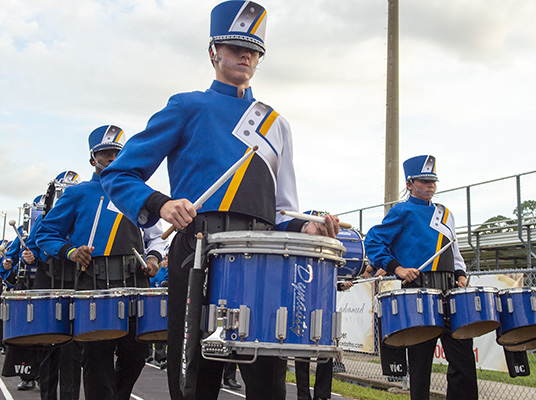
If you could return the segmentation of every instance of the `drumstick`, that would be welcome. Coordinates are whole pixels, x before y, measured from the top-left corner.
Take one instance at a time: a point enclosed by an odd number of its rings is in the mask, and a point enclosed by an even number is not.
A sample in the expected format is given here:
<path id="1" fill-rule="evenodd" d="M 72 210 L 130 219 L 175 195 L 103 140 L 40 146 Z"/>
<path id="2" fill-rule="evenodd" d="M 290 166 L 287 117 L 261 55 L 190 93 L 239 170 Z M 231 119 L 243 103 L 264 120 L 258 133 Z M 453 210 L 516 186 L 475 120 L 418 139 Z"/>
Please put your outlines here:
<path id="1" fill-rule="evenodd" d="M 88 243 L 88 247 L 91 249 L 94 239 L 99 220 L 104 197 L 102 195 L 100 199 L 100 200 L 95 216 L 94 220 Z M 82 271 L 86 271 L 86 266 L 82 266 Z"/>
<path id="2" fill-rule="evenodd" d="M 132 249 L 134 254 L 138 260 L 141 264 L 142 265 L 142 269 L 145 270 L 147 269 L 147 265 L 145 261 L 137 251 L 134 247 Z"/>
<path id="3" fill-rule="evenodd" d="M 282 210 L 279 212 L 283 215 L 287 215 L 294 218 L 308 221 L 320 223 L 325 224 L 325 220 L 324 217 L 307 214 L 300 213 L 296 212 Z M 353 226 L 349 223 L 343 222 L 339 222 L 339 226 L 343 228 L 347 228 L 348 229 L 352 227 Z"/>
<path id="4" fill-rule="evenodd" d="M 418 271 L 420 271 L 426 267 L 429 264 L 436 258 L 449 248 L 456 240 L 456 238 L 453 238 L 452 240 L 437 252 L 433 255 L 424 263 L 418 268 Z M 405 278 L 402 283 L 402 285 L 408 282 Z"/>
<path id="5" fill-rule="evenodd" d="M 26 250 L 29 250 L 24 241 L 20 233 L 16 227 L 16 221 L 14 220 L 10 220 L 9 223 L 9 225 L 11 225 L 15 231 L 17 236 L 18 237 L 21 244 Z"/>
<path id="6" fill-rule="evenodd" d="M 352 280 L 352 283 L 355 284 L 370 282 L 372 282 L 378 280 L 383 280 L 383 276 L 381 274 L 380 276 L 368 278 Z M 342 283 L 345 281 L 339 281 L 336 283 Z"/>
<path id="7" fill-rule="evenodd" d="M 233 165 L 215 182 L 192 204 L 196 210 L 217 190 L 237 171 L 240 167 L 251 155 L 249 151 Z M 173 225 L 160 237 L 164 240 L 168 238 L 171 233 L 176 229 Z M 254 152 L 258 150 L 258 146 L 256 144 L 251 150 Z"/>

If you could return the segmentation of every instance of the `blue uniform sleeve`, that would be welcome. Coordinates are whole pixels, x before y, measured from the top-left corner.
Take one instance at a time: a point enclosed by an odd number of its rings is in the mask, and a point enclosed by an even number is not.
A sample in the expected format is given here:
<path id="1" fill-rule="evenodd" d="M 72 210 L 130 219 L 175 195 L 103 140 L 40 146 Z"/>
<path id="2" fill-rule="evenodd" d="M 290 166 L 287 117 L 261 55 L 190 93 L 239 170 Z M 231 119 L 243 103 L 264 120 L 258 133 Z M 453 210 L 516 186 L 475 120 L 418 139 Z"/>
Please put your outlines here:
<path id="1" fill-rule="evenodd" d="M 377 269 L 383 269 L 392 275 L 395 269 L 398 264 L 392 251 L 392 244 L 403 229 L 403 218 L 395 208 L 391 208 L 380 225 L 376 225 L 369 230 L 366 236 L 364 244 L 366 253 L 374 268 Z"/>
<path id="2" fill-rule="evenodd" d="M 145 183 L 153 174 L 163 161 L 175 147 L 179 145 L 183 122 L 179 96 L 173 96 L 165 108 L 151 117 L 145 130 L 135 135 L 129 139 L 114 162 L 109 165 L 101 174 L 101 183 L 104 190 L 119 210 L 140 227 L 149 227 L 155 224 L 161 216 L 154 211 L 150 212 L 143 207 L 149 196 L 156 191 Z"/>
<path id="3" fill-rule="evenodd" d="M 74 225 L 76 214 L 76 206 L 77 202 L 76 197 L 72 195 L 72 191 L 67 190 L 59 199 L 56 204 L 46 216 L 36 230 L 36 242 L 37 246 L 49 255 L 59 259 L 67 259 L 66 252 L 75 247 L 70 244 L 68 238 L 69 233 Z"/>
<path id="4" fill-rule="evenodd" d="M 18 235 L 12 242 L 8 249 L 5 253 L 5 258 L 10 259 L 13 261 L 13 265 L 14 265 L 18 264 L 20 259 L 19 256 L 21 249 L 21 243 L 18 237 Z M 23 228 L 19 227 L 19 233 L 21 233 L 22 229 Z"/>

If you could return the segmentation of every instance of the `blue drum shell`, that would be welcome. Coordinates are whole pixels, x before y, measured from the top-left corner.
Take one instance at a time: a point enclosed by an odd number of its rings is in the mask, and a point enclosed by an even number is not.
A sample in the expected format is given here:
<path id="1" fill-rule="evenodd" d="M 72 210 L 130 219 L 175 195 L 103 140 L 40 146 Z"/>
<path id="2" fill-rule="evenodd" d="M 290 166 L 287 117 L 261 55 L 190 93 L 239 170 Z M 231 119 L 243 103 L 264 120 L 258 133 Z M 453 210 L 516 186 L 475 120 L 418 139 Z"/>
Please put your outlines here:
<path id="1" fill-rule="evenodd" d="M 121 289 L 115 289 L 88 291 L 75 291 L 73 295 L 75 310 L 75 314 L 73 324 L 73 334 L 75 340 L 85 342 L 116 339 L 128 335 L 129 303 L 132 299 L 133 293 L 132 289 L 119 288 Z M 96 318 L 92 320 L 90 310 L 92 302 L 95 304 L 96 314 Z M 122 319 L 119 312 L 121 301 L 123 305 L 124 314 Z"/>
<path id="2" fill-rule="evenodd" d="M 219 299 L 226 299 L 228 308 L 239 308 L 241 304 L 250 307 L 250 327 L 249 336 L 243 340 L 250 342 L 280 343 L 275 337 L 276 327 L 276 312 L 281 307 L 286 307 L 288 311 L 287 336 L 283 343 L 314 345 L 310 338 L 311 311 L 323 309 L 322 328 L 322 337 L 319 342 L 320 345 L 333 345 L 331 335 L 332 315 L 336 309 L 336 273 L 333 261 L 321 260 L 311 257 L 274 255 L 266 254 L 224 254 L 212 259 L 209 271 L 209 304 L 218 304 Z M 304 266 L 311 266 L 313 279 L 307 283 L 308 276 Z M 233 331 L 227 331 L 227 340 L 241 340 L 233 335 Z"/>
<path id="3" fill-rule="evenodd" d="M 422 289 L 412 288 L 410 289 L 399 289 L 388 291 L 381 293 L 377 296 L 379 304 L 381 308 L 381 333 L 384 344 L 393 347 L 407 347 L 426 342 L 440 336 L 444 330 L 444 317 L 442 313 L 442 291 L 435 289 Z M 422 313 L 418 312 L 418 298 L 422 298 Z M 397 313 L 393 313 L 393 308 L 397 308 Z M 397 306 L 392 307 L 395 299 Z"/>
<path id="4" fill-rule="evenodd" d="M 355 229 L 347 229 L 341 228 L 338 235 L 336 237 L 342 244 L 345 248 L 346 252 L 343 256 L 346 262 L 343 266 L 337 268 L 337 274 L 339 278 L 346 279 L 352 279 L 364 273 L 365 259 L 365 253 L 364 242 L 361 233 Z"/>
<path id="5" fill-rule="evenodd" d="M 497 331 L 497 342 L 502 345 L 515 345 L 527 342 L 536 339 L 536 288 L 532 287 L 521 287 L 519 288 L 503 289 L 499 291 L 499 299 L 501 303 L 501 309 L 499 313 L 500 321 L 500 325 Z"/>
<path id="6" fill-rule="evenodd" d="M 2 297 L 3 314 L 9 312 L 8 316 L 4 314 L 3 330 L 4 340 L 7 344 L 25 346 L 46 346 L 66 343 L 72 339 L 72 328 L 69 313 L 70 296 L 73 290 L 62 290 L 41 289 L 37 290 L 3 292 Z M 61 320 L 56 319 L 56 308 L 59 301 L 61 305 Z M 33 305 L 33 319 L 28 321 L 28 304 Z"/>
<path id="7" fill-rule="evenodd" d="M 499 327 L 499 315 L 497 309 L 497 299 L 498 289 L 491 287 L 471 287 L 467 288 L 459 288 L 448 291 L 446 295 L 448 300 L 449 308 L 450 312 L 451 334 L 455 339 L 467 339 L 481 336 L 493 331 Z M 480 301 L 481 311 L 477 310 L 476 303 Z M 475 300 L 476 296 L 480 300 Z"/>
<path id="8" fill-rule="evenodd" d="M 167 340 L 168 288 L 152 288 L 150 289 L 139 289 L 137 296 L 138 302 L 137 314 L 136 318 L 137 322 L 137 339 L 141 341 L 154 342 L 162 342 Z M 140 315 L 140 301 L 143 301 L 143 315 Z M 165 301 L 165 312 L 162 312 L 162 301 Z"/>

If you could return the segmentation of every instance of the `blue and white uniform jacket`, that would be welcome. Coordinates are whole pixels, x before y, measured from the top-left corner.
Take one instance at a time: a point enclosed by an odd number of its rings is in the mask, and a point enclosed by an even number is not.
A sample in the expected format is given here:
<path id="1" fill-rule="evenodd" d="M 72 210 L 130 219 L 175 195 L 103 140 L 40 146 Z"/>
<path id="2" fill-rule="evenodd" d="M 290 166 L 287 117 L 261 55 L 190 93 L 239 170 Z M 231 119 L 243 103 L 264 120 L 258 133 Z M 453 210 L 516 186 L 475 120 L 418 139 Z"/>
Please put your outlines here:
<path id="1" fill-rule="evenodd" d="M 145 183 L 166 157 L 172 199 L 186 198 L 193 203 L 238 160 L 251 148 L 258 144 L 259 149 L 230 179 L 205 202 L 199 212 L 219 211 L 241 213 L 272 223 L 280 224 L 277 229 L 285 230 L 290 218 L 275 212 L 282 209 L 298 211 L 298 202 L 292 158 L 293 154 L 291 132 L 288 122 L 272 108 L 254 99 L 251 88 L 246 89 L 243 99 L 237 96 L 237 88 L 215 80 L 210 89 L 204 92 L 181 93 L 171 97 L 166 107 L 151 117 L 145 130 L 135 135 L 128 141 L 114 162 L 102 172 L 102 185 L 117 207 L 140 226 L 150 226 L 158 220 L 162 202 L 152 209 L 146 207 L 147 198 L 156 192 Z"/>
<path id="2" fill-rule="evenodd" d="M 144 244 L 140 230 L 118 210 L 108 197 L 102 188 L 99 175 L 93 174 L 91 181 L 87 181 L 67 188 L 64 193 L 36 229 L 36 238 L 37 246 L 48 254 L 58 259 L 67 259 L 71 252 L 78 247 L 88 244 L 99 204 L 102 195 L 103 201 L 93 242 L 94 249 L 91 257 L 104 256 L 133 255 L 133 246 L 140 254 L 144 254 Z M 157 257 L 160 261 L 164 253 L 165 243 L 159 236 L 162 232 L 161 224 L 156 224 L 150 235 L 148 253 L 155 249 L 160 250 Z"/>
<path id="3" fill-rule="evenodd" d="M 376 269 L 382 268 L 390 274 L 394 274 L 394 269 L 400 265 L 405 268 L 418 268 L 443 247 L 456 237 L 454 217 L 448 208 L 440 204 L 436 204 L 418 199 L 410 195 L 408 200 L 398 204 L 391 208 L 380 225 L 373 226 L 366 235 L 365 248 L 367 256 Z M 456 241 L 453 245 L 422 270 L 425 271 L 448 271 L 455 272 L 456 278 L 465 274 L 466 267 Z"/>

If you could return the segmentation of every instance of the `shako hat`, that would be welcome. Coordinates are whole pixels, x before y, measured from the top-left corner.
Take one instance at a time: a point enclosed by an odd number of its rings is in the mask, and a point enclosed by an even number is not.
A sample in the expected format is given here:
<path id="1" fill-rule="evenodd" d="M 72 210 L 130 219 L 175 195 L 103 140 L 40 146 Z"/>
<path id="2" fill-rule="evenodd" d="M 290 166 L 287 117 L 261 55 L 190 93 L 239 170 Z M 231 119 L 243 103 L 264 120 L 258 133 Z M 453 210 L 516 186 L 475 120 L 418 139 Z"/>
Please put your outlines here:
<path id="1" fill-rule="evenodd" d="M 407 160 L 403 163 L 403 167 L 406 179 L 406 181 L 417 179 L 429 180 L 434 181 L 438 181 L 438 178 L 436 174 L 436 160 L 434 156 L 430 155 L 423 155 L 419 156 L 413 157 Z"/>
<path id="2" fill-rule="evenodd" d="M 124 133 L 122 129 L 116 126 L 112 125 L 106 125 L 95 129 L 91 133 L 88 138 L 90 153 L 93 154 L 99 151 L 110 149 L 114 149 L 121 150 L 125 142 L 125 137 Z"/>
<path id="3" fill-rule="evenodd" d="M 242 1 L 232 0 L 221 3 L 214 8 L 211 13 L 210 34 L 210 45 L 219 43 L 232 45 L 249 48 L 259 52 L 263 55 L 266 51 L 264 41 L 265 36 L 267 15 L 265 9 L 260 5 L 251 1 Z"/>

